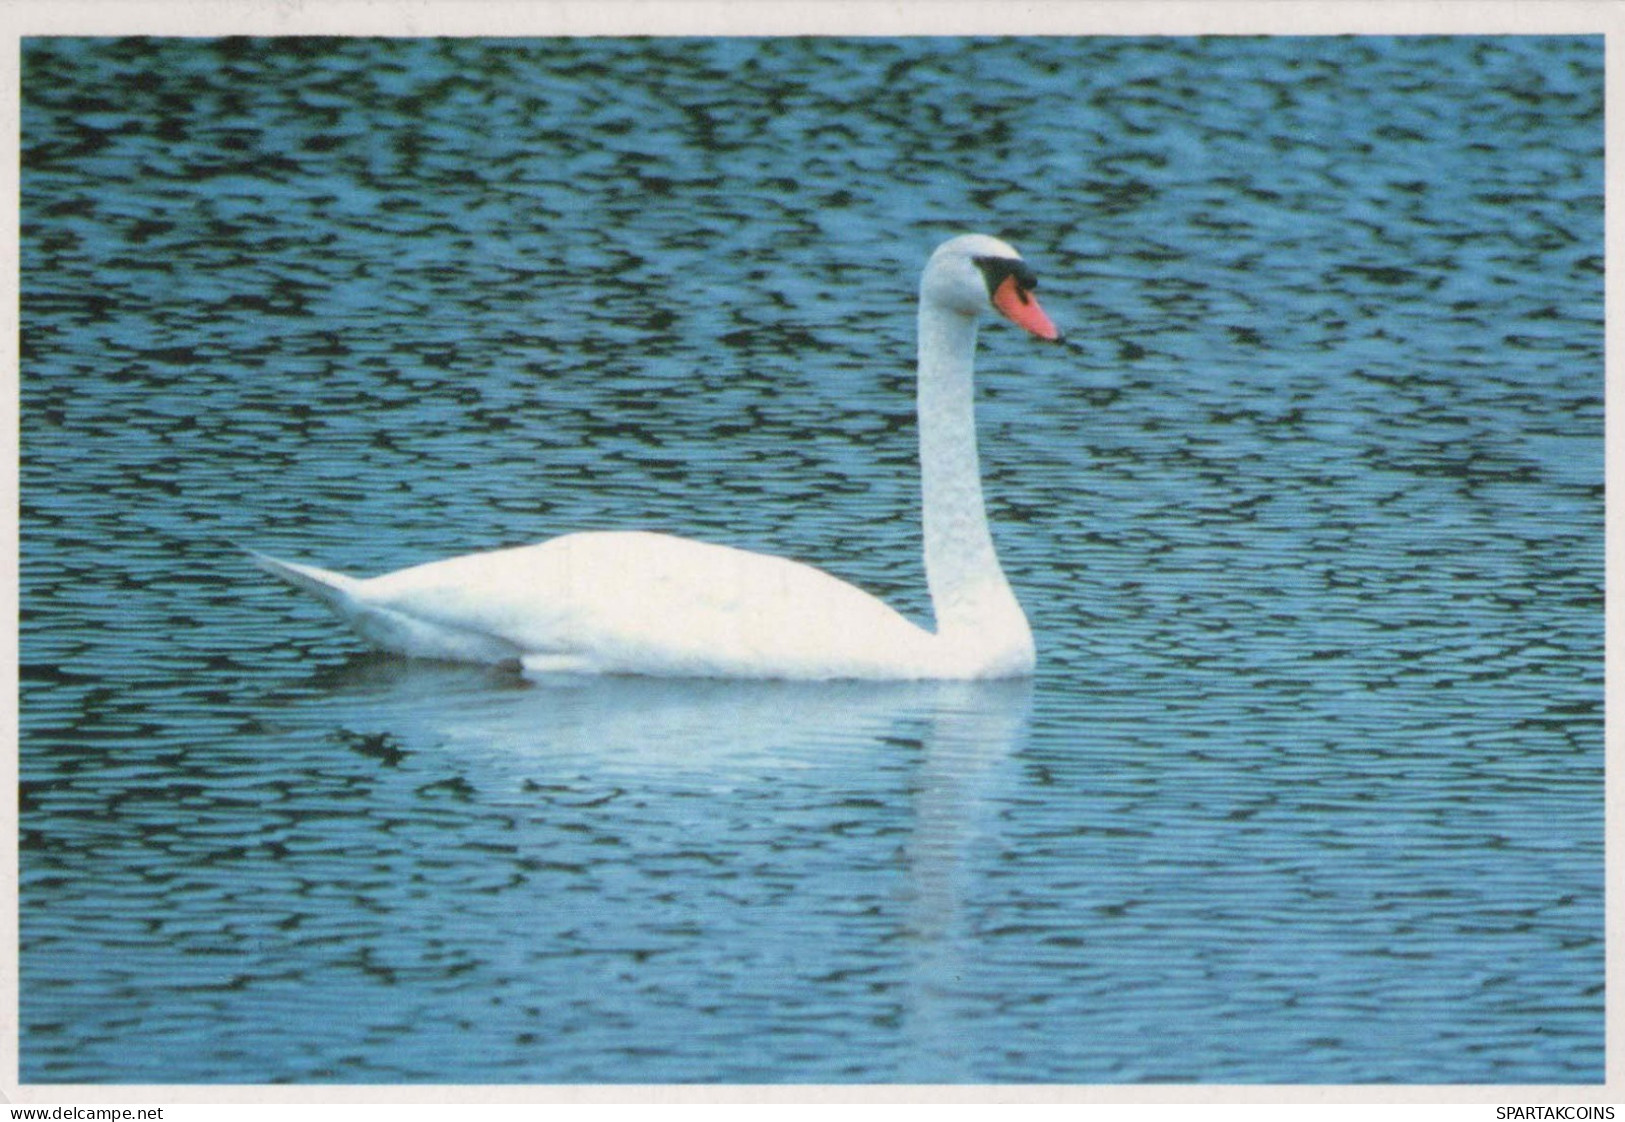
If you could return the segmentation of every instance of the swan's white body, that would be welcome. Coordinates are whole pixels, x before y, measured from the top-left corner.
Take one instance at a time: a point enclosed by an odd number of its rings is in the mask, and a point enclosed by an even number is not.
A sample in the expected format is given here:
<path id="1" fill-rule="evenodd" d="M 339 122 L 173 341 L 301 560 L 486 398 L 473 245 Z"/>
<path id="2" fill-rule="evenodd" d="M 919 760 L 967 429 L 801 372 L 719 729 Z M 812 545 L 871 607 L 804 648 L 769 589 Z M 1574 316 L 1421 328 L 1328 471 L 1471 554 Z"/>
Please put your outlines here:
<path id="1" fill-rule="evenodd" d="M 1034 281 L 1013 249 L 996 239 L 971 234 L 941 245 L 925 268 L 920 295 L 918 404 L 926 570 L 938 629 L 933 633 L 913 624 L 877 598 L 812 566 L 769 555 L 648 532 L 575 533 L 532 545 L 433 562 L 365 580 L 255 554 L 263 568 L 318 596 L 376 647 L 410 656 L 523 665 L 527 671 L 801 679 L 1007 678 L 1030 674 L 1036 658 L 1030 628 L 996 558 L 985 515 L 975 440 L 972 375 L 978 316 L 991 302 L 1036 335 L 1058 337 L 1028 292 Z"/>

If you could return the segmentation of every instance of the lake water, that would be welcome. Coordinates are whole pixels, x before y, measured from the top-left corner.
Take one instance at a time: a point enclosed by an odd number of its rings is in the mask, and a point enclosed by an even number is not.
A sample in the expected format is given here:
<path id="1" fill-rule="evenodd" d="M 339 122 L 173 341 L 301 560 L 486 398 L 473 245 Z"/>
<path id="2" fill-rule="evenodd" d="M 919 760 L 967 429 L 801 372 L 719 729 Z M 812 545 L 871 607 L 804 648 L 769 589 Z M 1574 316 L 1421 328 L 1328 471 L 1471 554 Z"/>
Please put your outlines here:
<path id="1" fill-rule="evenodd" d="M 1599 39 L 27 40 L 22 62 L 20 1067 L 23 1082 L 1597 1082 L 1603 1079 L 1603 40 Z M 989 326 L 979 364 L 983 466 L 1002 559 L 1036 629 L 1041 667 L 1030 684 L 888 686 L 552 680 L 372 656 L 322 609 L 252 569 L 237 543 L 360 573 L 589 528 L 654 528 L 812 560 L 925 620 L 912 409 L 914 285 L 931 247 L 966 229 L 1004 235 L 1026 253 L 1070 348 Z"/>

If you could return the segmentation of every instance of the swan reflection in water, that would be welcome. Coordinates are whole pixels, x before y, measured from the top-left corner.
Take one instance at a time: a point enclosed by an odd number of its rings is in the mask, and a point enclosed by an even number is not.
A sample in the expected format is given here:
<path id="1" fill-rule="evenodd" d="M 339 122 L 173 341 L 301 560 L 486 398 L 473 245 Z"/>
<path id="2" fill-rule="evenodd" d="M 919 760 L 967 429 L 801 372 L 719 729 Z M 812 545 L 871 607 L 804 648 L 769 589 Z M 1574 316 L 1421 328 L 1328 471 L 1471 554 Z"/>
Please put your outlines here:
<path id="1" fill-rule="evenodd" d="M 496 815 L 525 804 L 526 783 L 601 792 L 605 786 L 637 794 L 638 811 L 617 800 L 591 811 L 607 828 L 632 834 L 676 828 L 702 847 L 711 827 L 727 834 L 716 846 L 725 860 L 748 870 L 771 864 L 783 877 L 796 875 L 785 856 L 806 850 L 808 828 L 828 827 L 828 819 L 801 810 L 840 807 L 840 818 L 867 817 L 872 828 L 856 857 L 870 867 L 901 867 L 881 958 L 894 963 L 900 947 L 905 955 L 892 997 L 900 1003 L 911 1078 L 953 1079 L 960 1066 L 954 1012 L 955 981 L 965 973 L 967 860 L 979 839 L 997 840 L 992 811 L 1014 750 L 1026 734 L 1032 682 L 798 683 L 569 675 L 529 681 L 494 669 L 367 656 L 309 681 L 298 719 L 325 728 L 384 730 L 400 750 L 461 774 Z M 764 790 L 776 796 L 745 838 L 700 818 L 733 819 L 761 814 Z M 537 846 L 552 844 L 558 825 L 536 814 L 519 816 Z M 603 859 L 637 863 L 640 846 L 603 847 Z M 667 813 L 659 827 L 632 817 Z M 673 791 L 710 798 L 663 799 Z M 545 924 L 525 938 L 548 940 Z M 592 904 L 572 893 L 572 911 Z M 767 922 L 744 917 L 745 929 Z"/>

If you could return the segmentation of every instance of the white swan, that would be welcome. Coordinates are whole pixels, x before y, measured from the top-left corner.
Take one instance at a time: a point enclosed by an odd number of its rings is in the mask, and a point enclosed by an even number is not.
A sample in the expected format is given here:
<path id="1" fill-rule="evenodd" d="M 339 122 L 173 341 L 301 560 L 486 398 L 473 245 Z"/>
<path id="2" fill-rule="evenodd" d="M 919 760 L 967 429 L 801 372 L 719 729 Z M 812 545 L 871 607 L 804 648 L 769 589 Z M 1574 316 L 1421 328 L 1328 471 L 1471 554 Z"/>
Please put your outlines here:
<path id="1" fill-rule="evenodd" d="M 979 316 L 990 306 L 1042 339 L 1061 337 L 1031 294 L 1037 279 L 1011 246 L 985 235 L 965 235 L 940 245 L 923 271 L 918 310 L 918 417 L 922 479 L 925 567 L 938 630 L 923 630 L 876 598 L 811 566 L 769 555 L 648 532 L 573 533 L 534 545 L 474 554 L 362 579 L 253 554 L 261 567 L 320 598 L 368 641 L 388 651 L 428 658 L 520 664 L 529 672 L 610 673 L 706 677 L 813 679 L 1015 678 L 1031 673 L 1036 657 L 1030 627 L 998 563 L 984 510 L 975 437 L 972 373 Z"/>

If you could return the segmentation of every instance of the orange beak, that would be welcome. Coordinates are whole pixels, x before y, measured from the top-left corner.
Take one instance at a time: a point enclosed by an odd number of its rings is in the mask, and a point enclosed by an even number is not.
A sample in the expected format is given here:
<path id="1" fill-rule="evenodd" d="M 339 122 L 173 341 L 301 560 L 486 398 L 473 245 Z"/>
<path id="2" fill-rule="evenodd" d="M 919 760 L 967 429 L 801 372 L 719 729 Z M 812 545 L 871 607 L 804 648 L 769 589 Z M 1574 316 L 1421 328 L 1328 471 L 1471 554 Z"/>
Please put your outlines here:
<path id="1" fill-rule="evenodd" d="M 1032 293 L 1021 287 L 1014 276 L 1008 276 L 999 284 L 992 298 L 993 305 L 1009 319 L 1037 337 L 1051 341 L 1059 340 L 1062 335 L 1039 305 Z"/>

